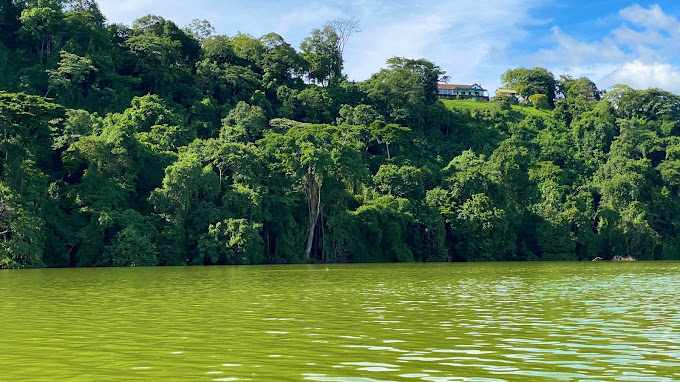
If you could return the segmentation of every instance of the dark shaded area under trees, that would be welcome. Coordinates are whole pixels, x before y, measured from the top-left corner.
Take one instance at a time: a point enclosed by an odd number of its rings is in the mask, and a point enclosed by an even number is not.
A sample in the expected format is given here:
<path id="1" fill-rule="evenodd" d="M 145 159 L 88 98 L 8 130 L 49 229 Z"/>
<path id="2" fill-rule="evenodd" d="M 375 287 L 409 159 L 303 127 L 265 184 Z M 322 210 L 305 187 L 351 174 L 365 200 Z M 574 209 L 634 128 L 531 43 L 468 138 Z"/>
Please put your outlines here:
<path id="1" fill-rule="evenodd" d="M 359 25 L 353 19 L 330 23 L 311 33 L 298 50 L 273 33 L 258 38 L 245 34 L 218 36 L 207 22 L 196 21 L 184 28 L 157 16 L 143 16 L 131 26 L 108 24 L 93 0 L 0 0 L 0 268 L 40 267 L 337 262 L 548 260 L 581 260 L 627 254 L 640 259 L 680 259 L 680 97 L 658 89 L 636 90 L 620 85 L 603 95 L 588 78 L 555 77 L 543 68 L 508 70 L 501 79 L 545 113 L 524 113 L 501 98 L 484 110 L 448 108 L 436 97 L 436 85 L 446 74 L 432 62 L 395 57 L 368 80 L 354 84 L 343 77 L 342 48 Z"/>

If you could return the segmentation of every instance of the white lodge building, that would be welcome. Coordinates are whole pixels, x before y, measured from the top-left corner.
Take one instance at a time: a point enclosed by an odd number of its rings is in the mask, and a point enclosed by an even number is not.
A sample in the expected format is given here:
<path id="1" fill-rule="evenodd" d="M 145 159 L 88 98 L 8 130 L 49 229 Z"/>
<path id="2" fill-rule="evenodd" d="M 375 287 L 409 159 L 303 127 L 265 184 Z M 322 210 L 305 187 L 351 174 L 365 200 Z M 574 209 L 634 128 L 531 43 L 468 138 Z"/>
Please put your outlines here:
<path id="1" fill-rule="evenodd" d="M 438 94 L 440 98 L 451 99 L 466 99 L 489 100 L 488 91 L 476 83 L 471 85 L 443 84 L 438 84 Z"/>

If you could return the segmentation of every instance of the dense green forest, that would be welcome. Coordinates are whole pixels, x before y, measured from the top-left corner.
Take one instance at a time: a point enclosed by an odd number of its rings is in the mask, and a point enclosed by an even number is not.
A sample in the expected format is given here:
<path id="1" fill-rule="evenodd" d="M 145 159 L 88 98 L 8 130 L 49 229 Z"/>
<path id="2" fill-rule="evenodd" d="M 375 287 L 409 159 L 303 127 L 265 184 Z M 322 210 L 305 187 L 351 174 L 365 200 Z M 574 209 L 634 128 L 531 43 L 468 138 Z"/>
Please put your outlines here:
<path id="1" fill-rule="evenodd" d="M 504 85 L 518 90 L 524 102 L 501 97 L 490 102 L 439 101 L 435 87 L 447 74 L 434 63 L 421 59 L 392 58 L 366 82 L 350 82 L 344 77 L 342 51 L 351 34 L 344 24 L 331 22 L 310 33 L 297 50 L 274 32 L 261 37 L 216 35 L 207 21 L 196 21 L 184 28 L 157 16 L 144 16 L 129 26 L 108 23 L 93 0 L 0 0 L 0 268 L 36 267 L 343 262 L 533 260 L 587 260 L 627 254 L 639 259 L 679 259 L 680 255 L 680 97 L 660 89 L 636 90 L 621 85 L 602 93 L 588 78 L 557 77 L 543 68 L 509 70 L 500 77 Z"/>

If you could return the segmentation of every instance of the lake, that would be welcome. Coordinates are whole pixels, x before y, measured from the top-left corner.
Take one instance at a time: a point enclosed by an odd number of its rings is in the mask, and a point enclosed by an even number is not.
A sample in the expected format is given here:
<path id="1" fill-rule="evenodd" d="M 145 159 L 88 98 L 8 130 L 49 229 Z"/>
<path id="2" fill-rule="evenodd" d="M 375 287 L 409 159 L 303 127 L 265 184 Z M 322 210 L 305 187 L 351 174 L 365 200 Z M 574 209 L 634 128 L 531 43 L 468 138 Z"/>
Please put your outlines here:
<path id="1" fill-rule="evenodd" d="M 588 263 L 391 264 L 296 266 L 208 267 L 26 270 L 0 271 L 0 380 L 90 381 L 177 380 L 206 381 L 347 381 L 663 381 L 680 380 L 680 262 Z"/>

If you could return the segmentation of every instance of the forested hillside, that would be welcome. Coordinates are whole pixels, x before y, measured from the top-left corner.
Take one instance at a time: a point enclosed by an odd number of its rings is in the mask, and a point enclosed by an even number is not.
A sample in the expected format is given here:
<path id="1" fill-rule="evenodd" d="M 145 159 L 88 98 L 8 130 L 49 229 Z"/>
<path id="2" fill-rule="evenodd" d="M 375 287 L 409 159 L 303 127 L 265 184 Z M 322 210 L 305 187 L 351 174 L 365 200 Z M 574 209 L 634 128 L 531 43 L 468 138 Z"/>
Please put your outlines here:
<path id="1" fill-rule="evenodd" d="M 297 50 L 274 32 L 261 37 L 216 35 L 208 23 L 197 21 L 184 28 L 157 16 L 144 16 L 129 26 L 108 23 L 93 0 L 0 0 L 0 268 L 333 262 L 542 260 L 587 260 L 627 254 L 639 259 L 680 259 L 680 97 L 658 89 L 636 90 L 620 85 L 604 94 L 588 78 L 555 77 L 543 68 L 509 70 L 501 76 L 503 84 L 516 90 L 527 100 L 518 106 L 509 98 L 482 103 L 438 100 L 435 89 L 446 73 L 431 61 L 394 57 L 365 82 L 348 82 L 343 73 L 342 49 L 350 34 L 340 23 L 330 23 L 312 32 Z M 456 68 L 446 68 L 454 79 Z"/>

